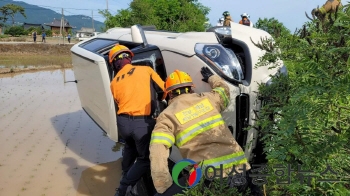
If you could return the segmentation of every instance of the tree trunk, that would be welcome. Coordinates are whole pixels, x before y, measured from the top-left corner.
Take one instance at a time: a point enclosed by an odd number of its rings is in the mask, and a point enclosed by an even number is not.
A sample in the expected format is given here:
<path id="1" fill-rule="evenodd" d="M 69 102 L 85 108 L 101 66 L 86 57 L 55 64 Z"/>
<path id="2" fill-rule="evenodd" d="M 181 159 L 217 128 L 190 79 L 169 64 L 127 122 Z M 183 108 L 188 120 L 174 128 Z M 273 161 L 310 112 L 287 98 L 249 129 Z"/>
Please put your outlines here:
<path id="1" fill-rule="evenodd" d="M 11 16 L 12 20 L 12 26 L 14 26 L 14 16 Z"/>

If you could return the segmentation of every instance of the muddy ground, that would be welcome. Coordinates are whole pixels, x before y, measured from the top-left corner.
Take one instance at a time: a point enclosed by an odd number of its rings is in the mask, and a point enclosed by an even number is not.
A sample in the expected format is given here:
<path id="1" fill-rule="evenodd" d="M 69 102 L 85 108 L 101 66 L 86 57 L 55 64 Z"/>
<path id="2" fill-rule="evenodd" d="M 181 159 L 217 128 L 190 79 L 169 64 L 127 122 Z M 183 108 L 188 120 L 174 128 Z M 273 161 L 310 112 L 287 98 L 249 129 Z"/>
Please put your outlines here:
<path id="1" fill-rule="evenodd" d="M 80 101 L 75 83 L 67 83 L 63 81 L 75 80 L 72 69 L 57 69 L 57 70 L 22 73 L 15 73 L 10 77 L 0 77 L 0 190 L 0 196 L 71 196 L 94 195 L 98 196 L 113 195 L 119 183 L 121 168 L 121 147 L 104 135 L 103 131 L 91 120 L 81 108 Z"/>

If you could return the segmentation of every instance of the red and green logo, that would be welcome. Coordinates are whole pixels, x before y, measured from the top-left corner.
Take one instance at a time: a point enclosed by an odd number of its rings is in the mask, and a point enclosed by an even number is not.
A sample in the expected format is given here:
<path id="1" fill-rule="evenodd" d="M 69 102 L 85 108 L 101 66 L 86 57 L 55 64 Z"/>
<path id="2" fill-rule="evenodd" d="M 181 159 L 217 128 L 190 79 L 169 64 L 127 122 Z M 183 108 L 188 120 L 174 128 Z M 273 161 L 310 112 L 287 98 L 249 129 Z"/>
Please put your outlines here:
<path id="1" fill-rule="evenodd" d="M 190 159 L 184 159 L 176 163 L 172 170 L 172 176 L 173 180 L 179 187 L 184 188 L 190 188 L 194 186 L 199 183 L 200 179 L 202 175 L 202 171 L 201 170 L 196 163 L 196 162 Z M 182 186 L 178 181 L 178 178 L 183 169 L 190 165 L 194 165 L 194 170 L 190 173 L 188 181 L 189 186 L 187 187 Z"/>

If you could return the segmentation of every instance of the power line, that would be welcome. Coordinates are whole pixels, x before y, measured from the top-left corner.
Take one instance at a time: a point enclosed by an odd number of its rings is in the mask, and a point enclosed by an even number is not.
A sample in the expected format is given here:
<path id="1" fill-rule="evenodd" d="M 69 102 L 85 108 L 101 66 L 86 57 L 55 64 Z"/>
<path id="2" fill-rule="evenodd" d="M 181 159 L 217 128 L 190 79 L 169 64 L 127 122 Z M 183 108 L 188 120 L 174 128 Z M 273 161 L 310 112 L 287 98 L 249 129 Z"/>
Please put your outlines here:
<path id="1" fill-rule="evenodd" d="M 22 6 L 23 8 L 28 9 L 36 9 L 47 8 L 60 9 L 64 8 L 63 9 L 81 10 L 90 10 L 88 11 L 92 10 L 96 11 L 101 10 L 105 10 L 103 9 L 94 9 L 78 8 L 71 8 L 57 7 L 51 6 L 41 5 L 37 5 L 27 4 L 32 6 L 36 6 L 39 8 L 28 8 L 24 6 Z M 5 2 L 14 3 L 16 2 L 4 0 L 0 0 L 0 1 Z"/>

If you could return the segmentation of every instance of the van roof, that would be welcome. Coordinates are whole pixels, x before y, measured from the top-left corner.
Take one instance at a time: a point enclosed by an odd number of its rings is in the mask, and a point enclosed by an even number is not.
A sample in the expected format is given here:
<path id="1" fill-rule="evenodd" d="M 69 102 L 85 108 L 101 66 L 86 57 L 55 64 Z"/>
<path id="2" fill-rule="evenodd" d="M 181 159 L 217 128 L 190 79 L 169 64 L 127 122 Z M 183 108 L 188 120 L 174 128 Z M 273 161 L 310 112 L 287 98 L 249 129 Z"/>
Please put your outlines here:
<path id="1" fill-rule="evenodd" d="M 144 31 L 148 43 L 157 46 L 161 50 L 167 50 L 180 53 L 187 56 L 191 56 L 195 54 L 194 48 L 196 43 L 218 43 L 217 37 L 216 37 L 215 33 L 211 32 L 190 32 L 182 33 L 162 31 L 148 31 Z M 112 28 L 114 29 L 109 29 L 106 33 L 102 33 L 97 36 L 100 38 L 115 39 L 132 42 L 131 32 L 131 28 Z"/>
<path id="2" fill-rule="evenodd" d="M 217 38 L 214 32 L 187 32 L 183 33 L 166 31 L 160 30 L 156 30 L 153 28 L 145 28 L 144 32 L 148 43 L 156 46 L 162 50 L 166 50 L 180 53 L 187 56 L 191 56 L 195 54 L 194 48 L 196 43 L 206 43 L 210 44 L 215 43 L 219 43 Z M 252 49 L 259 53 L 263 52 L 252 43 L 253 40 L 256 43 L 261 42 L 261 38 L 271 38 L 271 35 L 264 31 L 259 29 L 250 27 L 236 23 L 231 22 L 232 38 L 242 41 L 246 44 Z M 126 28 L 116 27 L 109 30 L 105 33 L 98 34 L 97 37 L 101 38 L 112 39 L 116 39 L 128 42 L 132 42 L 131 32 L 131 28 Z"/>

